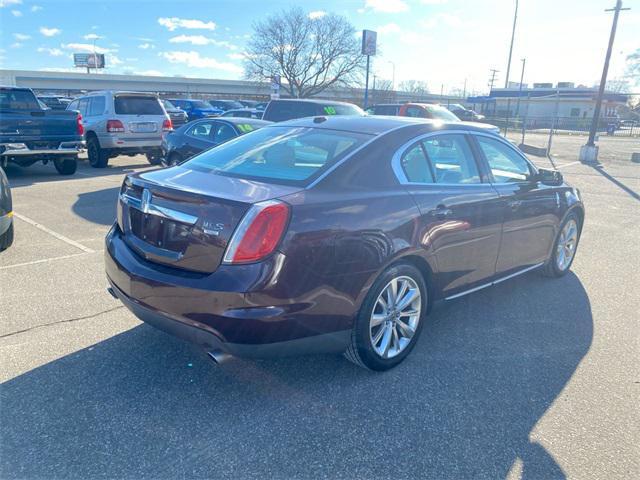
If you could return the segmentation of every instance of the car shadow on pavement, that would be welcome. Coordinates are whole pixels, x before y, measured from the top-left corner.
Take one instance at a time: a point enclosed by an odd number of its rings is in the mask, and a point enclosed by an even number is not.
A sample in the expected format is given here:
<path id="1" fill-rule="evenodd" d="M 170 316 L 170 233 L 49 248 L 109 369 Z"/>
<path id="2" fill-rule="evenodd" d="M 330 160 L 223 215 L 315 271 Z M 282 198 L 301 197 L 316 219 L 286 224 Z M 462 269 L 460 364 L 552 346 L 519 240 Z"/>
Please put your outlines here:
<path id="1" fill-rule="evenodd" d="M 79 193 L 76 200 L 72 206 L 72 211 L 82 218 L 91 222 L 103 225 L 109 225 L 113 224 L 116 218 L 116 209 L 120 187 L 113 187 L 100 190 Z"/>
<path id="2" fill-rule="evenodd" d="M 564 471 L 554 458 L 536 439 L 532 430 L 554 403 L 590 348 L 594 330 L 589 299 L 579 279 L 573 273 L 556 280 L 543 279 L 533 273 L 434 308 L 412 355 L 400 366 L 385 373 L 366 372 L 338 356 L 313 356 L 264 361 L 233 360 L 218 367 L 192 346 L 143 325 L 14 378 L 2 384 L 1 478 L 144 478 L 206 477 L 227 478 L 505 478 L 515 463 L 522 469 L 522 478 L 564 478 Z"/>

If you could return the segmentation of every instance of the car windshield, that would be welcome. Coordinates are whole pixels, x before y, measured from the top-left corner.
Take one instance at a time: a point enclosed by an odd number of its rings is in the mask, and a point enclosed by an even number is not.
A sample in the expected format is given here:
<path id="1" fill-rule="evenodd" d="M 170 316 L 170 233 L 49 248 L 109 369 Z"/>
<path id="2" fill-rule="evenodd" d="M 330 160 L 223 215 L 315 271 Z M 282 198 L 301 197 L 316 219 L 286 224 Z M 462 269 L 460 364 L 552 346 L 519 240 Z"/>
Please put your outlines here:
<path id="1" fill-rule="evenodd" d="M 328 168 L 368 140 L 372 136 L 358 133 L 299 127 L 280 127 L 276 126 L 258 130 L 200 154 L 184 164 L 185 167 L 225 175 L 271 182 L 298 185 L 306 185 Z"/>
<path id="2" fill-rule="evenodd" d="M 114 100 L 115 113 L 125 115 L 163 115 L 164 113 L 159 101 L 156 97 L 148 96 L 117 95 Z"/>
<path id="3" fill-rule="evenodd" d="M 428 112 L 429 118 L 447 121 L 451 121 L 456 122 L 461 121 L 455 115 L 445 108 L 437 105 L 425 105 L 424 108 Z"/>

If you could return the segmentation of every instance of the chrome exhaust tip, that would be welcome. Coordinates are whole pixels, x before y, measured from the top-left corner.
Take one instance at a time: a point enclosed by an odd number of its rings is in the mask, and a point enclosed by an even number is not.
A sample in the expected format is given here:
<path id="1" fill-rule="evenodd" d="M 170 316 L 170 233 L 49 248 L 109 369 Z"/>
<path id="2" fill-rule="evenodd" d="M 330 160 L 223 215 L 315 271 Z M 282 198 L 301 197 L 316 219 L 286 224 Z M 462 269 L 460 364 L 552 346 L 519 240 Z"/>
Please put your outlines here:
<path id="1" fill-rule="evenodd" d="M 208 356 L 217 364 L 221 364 L 226 362 L 233 357 L 231 355 L 220 350 L 213 350 L 207 352 Z"/>

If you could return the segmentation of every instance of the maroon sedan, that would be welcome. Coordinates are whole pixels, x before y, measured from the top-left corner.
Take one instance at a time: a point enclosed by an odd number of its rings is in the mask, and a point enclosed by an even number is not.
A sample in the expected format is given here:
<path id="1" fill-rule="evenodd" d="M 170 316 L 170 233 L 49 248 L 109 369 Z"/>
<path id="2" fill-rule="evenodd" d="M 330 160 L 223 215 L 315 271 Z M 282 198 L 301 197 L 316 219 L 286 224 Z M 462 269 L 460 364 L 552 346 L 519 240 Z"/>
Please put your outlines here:
<path id="1" fill-rule="evenodd" d="M 143 321 L 204 347 L 215 360 L 227 355 L 255 357 L 314 352 L 342 352 L 355 363 L 378 371 L 398 365 L 411 351 L 425 325 L 425 316 L 435 300 L 453 299 L 537 268 L 551 277 L 566 274 L 574 258 L 585 214 L 578 190 L 564 184 L 559 172 L 537 169 L 515 146 L 480 125 L 395 117 L 315 117 L 270 125 L 205 152 L 175 167 L 127 176 L 120 192 L 117 221 L 106 237 L 106 271 L 112 293 Z"/>

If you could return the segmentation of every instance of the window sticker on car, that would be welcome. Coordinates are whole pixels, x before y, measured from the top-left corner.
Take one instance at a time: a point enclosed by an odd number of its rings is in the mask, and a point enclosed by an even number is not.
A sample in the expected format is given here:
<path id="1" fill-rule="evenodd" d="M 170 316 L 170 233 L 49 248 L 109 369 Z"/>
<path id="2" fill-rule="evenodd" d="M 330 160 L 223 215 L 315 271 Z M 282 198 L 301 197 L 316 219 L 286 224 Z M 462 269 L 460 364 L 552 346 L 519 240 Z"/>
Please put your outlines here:
<path id="1" fill-rule="evenodd" d="M 336 113 L 337 113 L 335 108 L 330 106 L 325 106 L 324 108 L 324 112 L 328 115 L 336 115 Z"/>
<path id="2" fill-rule="evenodd" d="M 252 125 L 248 124 L 237 124 L 238 129 L 243 133 L 248 133 L 252 131 L 254 129 Z"/>

